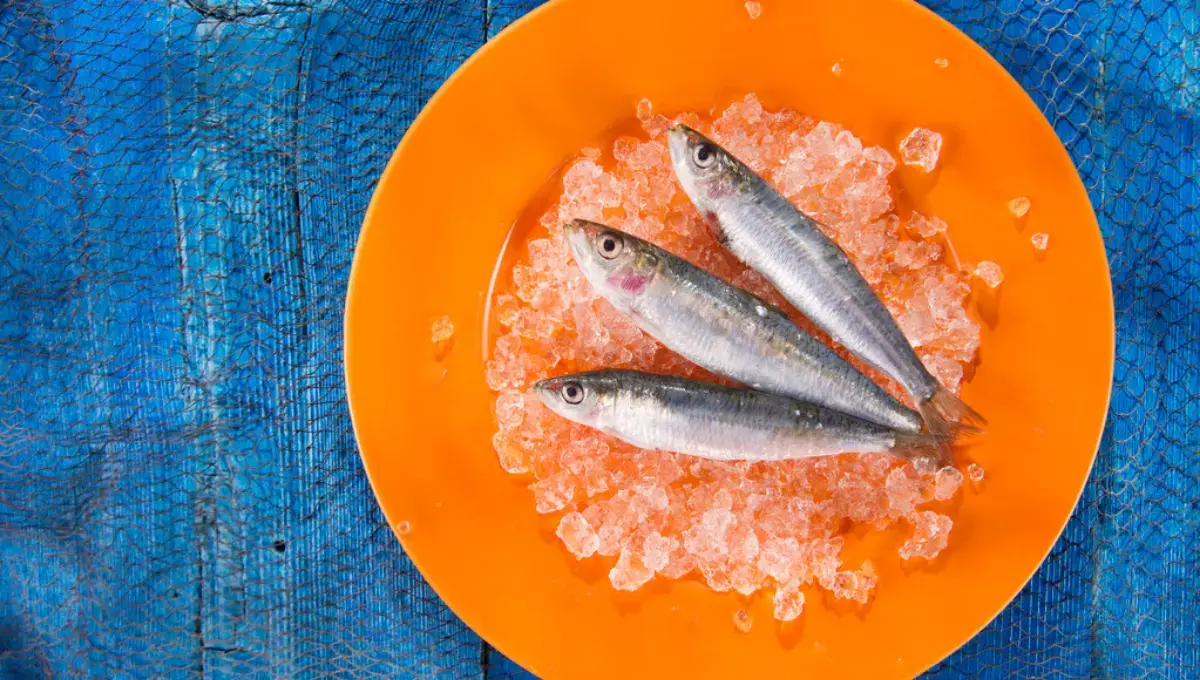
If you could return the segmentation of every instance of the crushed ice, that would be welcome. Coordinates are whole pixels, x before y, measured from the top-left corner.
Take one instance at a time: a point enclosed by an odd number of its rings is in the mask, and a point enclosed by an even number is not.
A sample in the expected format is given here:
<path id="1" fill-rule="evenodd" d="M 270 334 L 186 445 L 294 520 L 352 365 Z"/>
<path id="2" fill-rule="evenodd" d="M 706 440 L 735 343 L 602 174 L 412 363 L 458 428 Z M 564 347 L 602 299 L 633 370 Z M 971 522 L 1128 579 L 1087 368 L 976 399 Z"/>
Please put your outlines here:
<path id="1" fill-rule="evenodd" d="M 648 239 L 779 305 L 785 302 L 760 275 L 745 268 L 718 246 L 704 222 L 676 185 L 663 132 L 672 122 L 643 100 L 636 108 L 645 135 L 618 137 L 609 156 L 589 148 L 565 169 L 560 192 L 528 240 L 528 254 L 511 269 L 511 286 L 494 299 L 494 316 L 504 329 L 492 345 L 486 378 L 497 394 L 495 446 L 501 467 L 513 474 L 529 474 L 537 511 L 559 514 L 557 537 L 579 560 L 598 555 L 616 559 L 608 577 L 616 589 L 635 590 L 656 577 L 674 579 L 697 572 L 712 589 L 745 594 L 773 589 L 775 618 L 786 621 L 802 615 L 806 589 L 823 589 L 842 599 L 867 602 L 877 583 L 873 564 L 846 565 L 840 557 L 846 523 L 879 528 L 895 526 L 910 536 L 898 552 L 903 559 L 933 559 L 946 546 L 953 523 L 949 517 L 921 506 L 954 496 L 964 476 L 952 468 L 915 467 L 884 455 L 852 455 L 764 464 L 714 462 L 637 448 L 553 415 L 525 388 L 547 375 L 604 367 L 629 367 L 705 378 L 698 368 L 661 347 L 593 291 L 571 259 L 560 225 L 576 217 L 600 220 Z M 689 113 L 675 117 L 713 137 L 821 222 L 875 287 L 929 369 L 955 392 L 979 346 L 979 326 L 967 313 L 968 280 L 943 255 L 947 224 L 938 218 L 914 213 L 905 221 L 896 215 L 889 178 L 898 161 L 885 149 L 866 145 L 847 129 L 786 110 L 769 112 L 751 95 L 712 118 Z M 901 160 L 934 167 L 941 136 L 918 129 L 901 148 Z M 992 272 L 981 263 L 975 273 L 990 284 Z M 896 386 L 856 361 L 861 368 L 894 391 Z"/>

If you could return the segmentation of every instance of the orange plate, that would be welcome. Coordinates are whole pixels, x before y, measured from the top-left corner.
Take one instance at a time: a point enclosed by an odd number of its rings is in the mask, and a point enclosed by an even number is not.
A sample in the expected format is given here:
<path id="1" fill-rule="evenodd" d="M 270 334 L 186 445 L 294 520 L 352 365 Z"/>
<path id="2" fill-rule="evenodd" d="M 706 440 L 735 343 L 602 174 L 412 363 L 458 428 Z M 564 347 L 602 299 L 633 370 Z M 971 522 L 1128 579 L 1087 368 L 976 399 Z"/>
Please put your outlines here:
<path id="1" fill-rule="evenodd" d="M 353 268 L 346 317 L 346 372 L 352 415 L 366 468 L 388 521 L 412 527 L 401 539 L 407 552 L 449 606 L 498 649 L 543 678 L 907 677 L 916 675 L 959 647 L 996 615 L 1027 581 L 1058 537 L 1085 483 L 1104 422 L 1113 366 L 1112 298 L 1103 244 L 1085 191 L 1058 138 L 1023 91 L 980 47 L 930 12 L 907 0 L 763 2 L 762 17 L 751 21 L 740 0 L 562 0 L 541 8 L 507 30 L 466 63 L 428 104 L 391 159 L 366 216 Z M 715 593 L 694 581 L 655 583 L 635 594 L 613 592 L 601 568 L 581 567 L 554 538 L 552 521 L 537 515 L 525 481 L 502 472 L 490 443 L 494 425 L 482 354 L 488 286 L 511 224 L 559 164 L 633 115 L 636 100 L 648 96 L 661 111 L 704 110 L 753 91 L 770 107 L 784 106 L 846 125 L 867 142 L 891 148 L 916 124 L 943 132 L 946 140 L 939 169 L 930 176 L 902 167 L 895 179 L 917 209 L 946 218 L 963 260 L 997 260 L 1006 275 L 999 292 L 984 299 L 982 357 L 964 397 L 992 420 L 988 437 L 968 453 L 988 471 L 982 492 L 964 494 L 946 555 L 930 566 L 904 565 L 894 553 L 877 559 L 881 585 L 866 611 L 831 606 L 812 597 L 802 620 L 783 626 L 772 621 L 770 598 L 759 593 L 748 605 L 756 624 L 748 635 L 734 629 L 731 614 L 744 603 L 737 595 Z M 458 328 L 454 347 L 445 361 L 434 360 L 430 323 L 448 313 Z M 1006 212 L 1009 199 L 1031 196 L 1032 212 L 1020 222 Z M 1040 230 L 1051 235 L 1048 253 L 1036 256 L 1029 237 Z M 830 66 L 840 60 L 843 75 L 834 78 Z"/>

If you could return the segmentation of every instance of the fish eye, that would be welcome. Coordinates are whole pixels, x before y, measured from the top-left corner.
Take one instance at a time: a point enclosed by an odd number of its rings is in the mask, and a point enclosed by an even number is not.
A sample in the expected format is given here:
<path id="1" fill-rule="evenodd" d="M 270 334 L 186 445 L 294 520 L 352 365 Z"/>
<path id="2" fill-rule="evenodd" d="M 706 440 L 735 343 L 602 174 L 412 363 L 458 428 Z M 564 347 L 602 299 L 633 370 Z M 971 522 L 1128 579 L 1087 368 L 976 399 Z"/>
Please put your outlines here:
<path id="1" fill-rule="evenodd" d="M 694 148 L 692 155 L 694 164 L 701 168 L 706 168 L 712 165 L 716 159 L 716 153 L 710 144 L 706 143 L 701 143 Z"/>
<path id="2" fill-rule="evenodd" d="M 585 395 L 583 387 L 577 382 L 572 381 L 564 384 L 561 389 L 560 393 L 564 401 L 574 405 L 582 402 Z"/>
<path id="3" fill-rule="evenodd" d="M 598 243 L 600 255 L 607 259 L 612 259 L 617 257 L 623 250 L 623 240 L 616 235 L 611 233 L 605 233 L 601 235 Z"/>

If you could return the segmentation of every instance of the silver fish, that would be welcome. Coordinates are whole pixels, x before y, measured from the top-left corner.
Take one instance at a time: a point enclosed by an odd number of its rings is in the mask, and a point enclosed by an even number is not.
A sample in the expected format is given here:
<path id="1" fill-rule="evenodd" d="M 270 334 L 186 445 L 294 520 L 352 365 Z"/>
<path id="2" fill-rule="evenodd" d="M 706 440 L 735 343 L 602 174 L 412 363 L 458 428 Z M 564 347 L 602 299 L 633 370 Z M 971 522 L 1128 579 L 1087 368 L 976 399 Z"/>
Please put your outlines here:
<path id="1" fill-rule="evenodd" d="M 900 431 L 917 432 L 922 428 L 919 415 L 906 407 L 773 306 L 661 248 L 625 232 L 584 220 L 575 220 L 562 227 L 575 259 L 592 285 L 619 310 L 663 344 L 698 365 L 754 388 L 823 406 Z"/>
<path id="2" fill-rule="evenodd" d="M 898 381 L 915 401 L 930 432 L 946 436 L 956 431 L 954 424 L 983 425 L 986 420 L 943 386 L 926 369 L 884 305 L 842 249 L 822 232 L 815 221 L 802 213 L 773 187 L 720 146 L 684 125 L 676 125 L 669 131 L 669 148 L 676 174 L 686 193 L 722 242 L 738 259 L 763 274 L 797 309 L 855 355 Z"/>
<path id="3" fill-rule="evenodd" d="M 715 460 L 772 461 L 832 455 L 845 452 L 884 452 L 907 458 L 937 455 L 937 437 L 933 434 L 899 432 L 834 411 L 765 392 L 729 387 L 670 376 L 621 370 L 605 370 L 546 379 L 533 386 L 536 394 L 552 411 L 568 419 L 599 430 L 641 448 L 673 452 Z"/>

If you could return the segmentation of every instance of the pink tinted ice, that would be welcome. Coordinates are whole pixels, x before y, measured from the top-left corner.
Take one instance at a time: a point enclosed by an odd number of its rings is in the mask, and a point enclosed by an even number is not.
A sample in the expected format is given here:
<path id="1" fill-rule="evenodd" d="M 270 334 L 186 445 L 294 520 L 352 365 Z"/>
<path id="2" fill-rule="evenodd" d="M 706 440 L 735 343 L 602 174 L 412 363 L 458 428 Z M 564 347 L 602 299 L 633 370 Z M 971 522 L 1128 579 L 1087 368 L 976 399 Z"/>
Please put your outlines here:
<path id="1" fill-rule="evenodd" d="M 583 151 L 563 172 L 561 191 L 543 213 L 511 273 L 511 284 L 493 299 L 493 314 L 502 329 L 491 345 L 486 378 L 496 392 L 494 444 L 500 465 L 510 473 L 528 475 L 535 510 L 558 515 L 557 537 L 577 559 L 603 557 L 614 589 L 637 589 L 653 579 L 677 579 L 696 573 L 712 589 L 749 595 L 765 589 L 773 599 L 776 619 L 791 620 L 802 615 L 806 590 L 867 603 L 878 582 L 873 565 L 844 566 L 841 556 L 844 527 L 914 526 L 916 531 L 900 555 L 930 557 L 947 541 L 950 519 L 921 509 L 951 491 L 952 479 L 886 456 L 849 454 L 825 459 L 766 464 L 718 463 L 639 449 L 554 415 L 526 390 L 535 380 L 571 371 L 621 366 L 712 380 L 698 368 L 667 351 L 595 294 L 571 259 L 560 225 L 575 216 L 600 220 L 652 241 L 779 305 L 784 302 L 762 276 L 745 268 L 724 251 L 676 184 L 662 132 L 676 119 L 710 134 L 817 219 L 872 282 L 929 369 L 954 392 L 979 348 L 979 326 L 967 312 L 968 279 L 947 261 L 946 224 L 934 216 L 897 216 L 889 181 L 898 161 L 885 149 L 864 143 L 849 130 L 787 110 L 770 111 L 752 96 L 735 102 L 713 119 L 686 112 L 668 118 L 652 112 L 642 122 L 645 135 L 621 137 L 601 152 Z"/>

